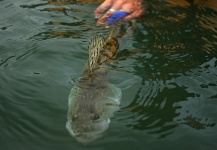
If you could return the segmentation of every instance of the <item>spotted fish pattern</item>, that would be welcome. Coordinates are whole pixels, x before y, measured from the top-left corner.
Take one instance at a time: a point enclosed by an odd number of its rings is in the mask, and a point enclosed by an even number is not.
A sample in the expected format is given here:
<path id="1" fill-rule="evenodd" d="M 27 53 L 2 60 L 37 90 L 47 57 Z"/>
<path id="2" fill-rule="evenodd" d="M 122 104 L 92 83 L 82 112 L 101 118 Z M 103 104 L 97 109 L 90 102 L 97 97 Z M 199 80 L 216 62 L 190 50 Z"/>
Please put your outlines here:
<path id="1" fill-rule="evenodd" d="M 109 35 L 106 39 L 101 35 L 103 34 L 98 34 L 97 36 L 93 37 L 92 38 L 89 43 L 88 49 L 89 51 L 89 56 L 88 63 L 89 73 L 93 73 L 94 69 L 96 69 L 98 65 L 102 64 L 102 63 L 111 58 L 115 55 L 119 46 L 117 39 L 115 37 L 116 27 L 113 27 Z"/>
<path id="2" fill-rule="evenodd" d="M 88 48 L 89 52 L 88 66 L 89 68 L 90 73 L 92 73 L 95 68 L 96 68 L 98 59 L 100 55 L 101 50 L 102 51 L 105 44 L 105 40 L 103 36 L 101 35 L 103 34 L 100 34 L 94 37 L 90 40 Z"/>

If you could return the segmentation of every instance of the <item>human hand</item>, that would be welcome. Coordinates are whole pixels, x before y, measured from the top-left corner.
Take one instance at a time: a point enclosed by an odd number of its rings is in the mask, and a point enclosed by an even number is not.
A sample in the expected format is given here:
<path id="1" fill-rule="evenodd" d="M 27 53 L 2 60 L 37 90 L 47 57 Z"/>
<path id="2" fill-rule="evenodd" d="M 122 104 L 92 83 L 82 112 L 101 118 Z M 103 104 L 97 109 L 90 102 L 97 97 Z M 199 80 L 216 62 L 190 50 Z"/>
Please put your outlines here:
<path id="1" fill-rule="evenodd" d="M 144 1 L 142 0 L 105 0 L 95 11 L 95 17 L 98 18 L 97 24 L 108 24 L 108 18 L 110 19 L 114 19 L 113 18 L 116 17 L 120 23 L 120 21 L 129 21 L 139 17 L 145 12 L 145 8 L 142 3 Z M 109 8 L 110 8 L 104 15 L 102 14 Z M 116 20 L 114 23 L 117 23 L 117 20 Z M 117 18 L 116 16 L 117 16 L 119 17 Z M 114 17 L 112 18 L 110 17 Z"/>

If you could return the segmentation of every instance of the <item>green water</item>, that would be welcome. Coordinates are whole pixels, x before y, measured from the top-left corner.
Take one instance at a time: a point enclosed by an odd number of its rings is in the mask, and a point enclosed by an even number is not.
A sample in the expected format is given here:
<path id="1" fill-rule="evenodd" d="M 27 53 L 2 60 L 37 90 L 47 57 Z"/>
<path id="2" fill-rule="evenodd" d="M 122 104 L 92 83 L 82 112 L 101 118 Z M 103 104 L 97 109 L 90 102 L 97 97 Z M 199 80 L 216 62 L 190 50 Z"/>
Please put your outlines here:
<path id="1" fill-rule="evenodd" d="M 80 75 L 88 57 L 87 48 L 89 39 L 94 35 L 101 32 L 106 35 L 110 30 L 97 27 L 93 12 L 98 5 L 94 4 L 71 1 L 23 0 L 16 1 L 10 0 L 0 0 L 0 123 L 0 150 L 54 150 L 89 149 L 100 150 L 104 149 L 125 150 L 144 149 L 151 150 L 212 150 L 217 149 L 217 116 L 217 16 L 217 12 L 209 8 L 192 4 L 190 6 L 182 7 L 162 1 L 155 1 L 147 0 L 146 4 L 148 9 L 144 18 L 138 21 L 133 25 L 127 23 L 123 26 L 124 36 L 119 38 L 120 46 L 117 57 L 119 61 L 112 64 L 111 76 L 113 84 L 119 85 L 125 81 L 127 86 L 129 78 L 138 77 L 138 82 L 132 86 L 123 90 L 123 97 L 121 103 L 121 110 L 115 113 L 111 120 L 110 126 L 103 137 L 87 145 L 80 144 L 69 134 L 65 127 L 68 104 L 68 97 L 75 79 Z"/>

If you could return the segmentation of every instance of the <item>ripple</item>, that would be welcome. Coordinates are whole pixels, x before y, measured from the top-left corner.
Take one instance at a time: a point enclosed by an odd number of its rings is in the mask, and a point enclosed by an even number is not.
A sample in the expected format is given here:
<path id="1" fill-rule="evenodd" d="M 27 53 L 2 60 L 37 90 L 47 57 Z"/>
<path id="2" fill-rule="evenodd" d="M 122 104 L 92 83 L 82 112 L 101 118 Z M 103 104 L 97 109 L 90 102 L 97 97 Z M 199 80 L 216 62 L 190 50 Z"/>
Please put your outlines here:
<path id="1" fill-rule="evenodd" d="M 179 114 L 175 114 L 176 107 L 173 107 L 173 104 L 172 99 L 166 96 L 169 91 L 170 94 L 170 92 L 174 87 L 171 83 L 167 82 L 149 80 L 151 81 L 142 81 L 142 85 L 137 92 L 132 103 L 127 106 L 123 107 L 122 110 L 124 112 L 129 112 L 127 113 L 127 117 L 122 118 L 119 120 L 126 122 L 128 127 L 139 130 L 146 130 L 148 134 L 152 134 L 159 135 L 158 139 L 159 138 L 164 137 L 172 133 L 172 129 L 176 127 L 178 125 L 177 124 L 173 122 L 173 118 Z M 168 115 L 169 113 L 170 111 L 170 115 Z"/>
<path id="2" fill-rule="evenodd" d="M 87 59 L 87 47 L 90 37 L 100 32 L 107 34 L 109 30 L 96 26 L 93 11 L 98 5 L 94 5 L 90 0 L 74 1 L 35 0 L 31 1 L 26 0 L 16 1 L 1 1 L 0 34 L 1 39 L 0 72 L 0 103 L 1 141 L 3 149 L 23 149 L 25 144 L 29 149 L 87 149 L 106 149 L 110 148 L 131 149 L 143 149 L 145 144 L 147 149 L 166 149 L 177 148 L 177 144 L 184 143 L 179 149 L 213 149 L 216 145 L 216 119 L 217 77 L 216 68 L 217 64 L 216 55 L 216 12 L 207 6 L 199 6 L 192 2 L 183 2 L 178 6 L 167 1 L 147 1 L 149 8 L 145 17 L 132 24 L 125 24 L 123 31 L 124 36 L 118 38 L 123 41 L 120 46 L 117 62 L 112 67 L 112 72 L 122 72 L 111 74 L 119 77 L 113 82 L 117 84 L 124 82 L 123 99 L 121 103 L 122 110 L 114 115 L 110 128 L 103 138 L 88 146 L 81 146 L 72 140 L 65 127 L 67 108 L 67 98 L 75 77 L 80 74 Z M 135 83 L 127 80 L 136 76 L 140 78 Z"/>
<path id="3" fill-rule="evenodd" d="M 137 90 L 132 100 L 129 100 L 132 96 L 127 99 L 123 98 L 126 101 L 131 102 L 130 104 L 124 103 L 125 104 L 122 108 L 121 113 L 122 114 L 118 121 L 124 122 L 128 128 L 139 130 L 144 130 L 147 134 L 156 135 L 156 138 L 163 138 L 174 135 L 176 131 L 179 126 L 186 125 L 193 128 L 198 130 L 212 128 L 216 126 L 215 111 L 208 112 L 211 108 L 213 111 L 216 101 L 214 100 L 216 97 L 217 78 L 216 73 L 216 58 L 214 58 L 209 61 L 203 64 L 199 68 L 191 70 L 184 75 L 180 74 L 177 78 L 170 80 L 162 81 L 164 80 L 143 80 Z"/>
<path id="4" fill-rule="evenodd" d="M 64 96 L 68 93 L 63 89 L 58 89 L 55 84 L 51 85 L 48 83 L 50 78 L 47 78 L 47 83 L 43 81 L 44 77 L 40 77 L 22 76 L 19 74 L 12 74 L 14 75 L 4 77 L 4 82 L 0 81 L 2 86 L 3 87 L 10 86 L 13 90 L 8 91 L 6 88 L 2 88 L 1 93 L 4 93 L 4 95 L 0 94 L 1 100 L 1 104 L 0 111 L 2 115 L 0 120 L 4 120 L 2 121 L 1 126 L 5 127 L 1 134 L 5 135 L 9 139 L 14 139 L 19 138 L 20 142 L 28 136 L 29 139 L 34 139 L 36 138 L 45 140 L 36 140 L 38 141 L 31 140 L 27 140 L 25 143 L 32 146 L 33 142 L 44 145 L 48 145 L 46 141 L 55 140 L 56 134 L 61 138 L 57 140 L 60 142 L 66 140 L 65 124 L 66 118 L 66 111 L 67 103 L 64 99 L 68 98 Z M 54 94 L 53 91 L 55 88 L 58 94 Z M 22 86 L 17 86 L 21 84 L 22 82 Z M 52 123 L 52 127 L 50 126 Z"/>
<path id="5" fill-rule="evenodd" d="M 201 65 L 201 66 L 186 73 L 186 75 L 179 77 L 175 80 L 178 86 L 186 87 L 186 91 L 190 93 L 194 93 L 195 96 L 186 98 L 189 100 L 186 102 L 179 102 L 175 103 L 176 106 L 180 106 L 180 108 L 176 111 L 182 114 L 175 119 L 177 120 L 183 124 L 185 124 L 195 129 L 204 129 L 213 127 L 216 125 L 217 121 L 214 116 L 215 111 L 213 112 L 209 110 L 213 110 L 216 102 L 216 97 L 217 85 L 216 62 L 216 58 L 214 58 L 209 61 Z"/>

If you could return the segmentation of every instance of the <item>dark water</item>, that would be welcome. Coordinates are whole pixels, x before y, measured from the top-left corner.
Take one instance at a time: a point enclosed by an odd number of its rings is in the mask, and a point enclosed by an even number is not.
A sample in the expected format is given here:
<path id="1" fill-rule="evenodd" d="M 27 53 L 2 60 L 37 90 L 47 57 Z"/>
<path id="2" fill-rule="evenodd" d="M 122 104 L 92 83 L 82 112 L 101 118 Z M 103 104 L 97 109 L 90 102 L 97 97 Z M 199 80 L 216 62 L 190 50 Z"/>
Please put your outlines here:
<path id="1" fill-rule="evenodd" d="M 134 25 L 125 24 L 122 30 L 127 33 L 119 39 L 120 45 L 118 56 L 119 61 L 113 64 L 114 69 L 110 73 L 117 78 L 114 84 L 118 84 L 132 77 L 139 77 L 138 83 L 124 90 L 121 105 L 121 110 L 112 118 L 109 130 L 105 133 L 104 137 L 88 145 L 84 146 L 78 143 L 70 136 L 65 127 L 68 104 L 68 98 L 74 79 L 79 76 L 88 57 L 87 50 L 88 40 L 94 35 L 101 32 L 105 35 L 110 30 L 96 27 L 93 12 L 98 4 L 85 3 L 66 0 L 21 0 L 17 1 L 9 0 L 0 0 L 0 115 L 0 150 L 34 150 L 92 149 L 96 150 L 107 149 L 148 149 L 156 150 L 163 149 L 212 150 L 217 149 L 217 44 L 217 12 L 213 8 L 197 5 L 190 1 L 188 6 L 181 6 L 161 1 L 146 0 L 148 9 L 146 15 L 142 20 L 138 20 Z"/>

